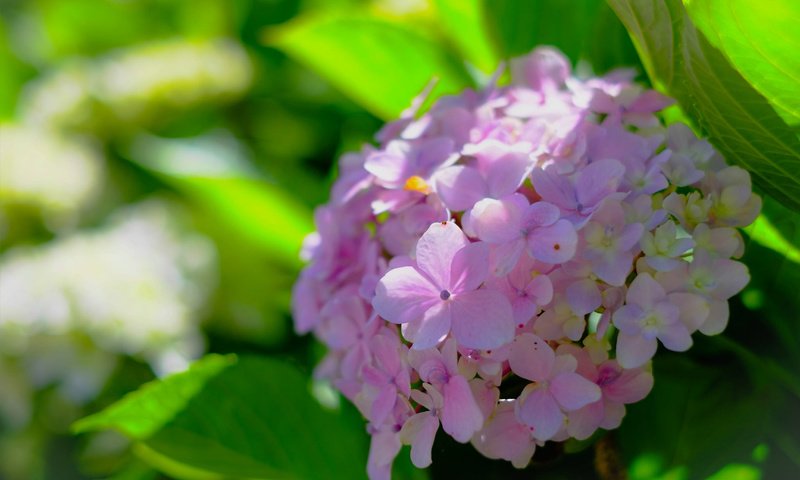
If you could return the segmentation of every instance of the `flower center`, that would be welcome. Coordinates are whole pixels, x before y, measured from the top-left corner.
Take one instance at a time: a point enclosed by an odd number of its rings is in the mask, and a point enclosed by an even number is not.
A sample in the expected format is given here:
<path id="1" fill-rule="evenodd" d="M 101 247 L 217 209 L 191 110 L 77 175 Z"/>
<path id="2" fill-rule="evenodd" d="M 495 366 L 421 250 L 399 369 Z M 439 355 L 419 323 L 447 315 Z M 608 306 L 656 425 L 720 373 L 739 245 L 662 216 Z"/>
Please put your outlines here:
<path id="1" fill-rule="evenodd" d="M 440 298 L 443 300 L 447 300 L 451 297 L 451 293 L 448 290 L 444 289 L 440 292 Z"/>

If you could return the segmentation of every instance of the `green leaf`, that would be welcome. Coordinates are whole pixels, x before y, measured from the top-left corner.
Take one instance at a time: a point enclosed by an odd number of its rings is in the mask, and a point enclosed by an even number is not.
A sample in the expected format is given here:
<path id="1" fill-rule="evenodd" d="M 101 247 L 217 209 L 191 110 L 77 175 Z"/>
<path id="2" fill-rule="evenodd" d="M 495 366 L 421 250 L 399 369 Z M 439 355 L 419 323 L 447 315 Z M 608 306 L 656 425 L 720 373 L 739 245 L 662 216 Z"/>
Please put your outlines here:
<path id="1" fill-rule="evenodd" d="M 263 248 L 287 264 L 293 266 L 300 266 L 299 251 L 304 237 L 313 230 L 310 211 L 276 185 L 260 178 L 247 161 L 238 143 L 227 135 L 221 133 L 188 139 L 168 139 L 142 135 L 135 140 L 131 148 L 131 159 L 172 186 L 215 216 L 221 224 L 236 231 L 244 238 Z"/>
<path id="2" fill-rule="evenodd" d="M 795 0 L 774 0 L 767 2 L 755 2 L 747 0 L 682 0 L 691 19 L 713 46 L 720 50 L 743 77 L 770 102 L 789 125 L 800 125 L 800 62 L 798 55 L 800 48 L 800 3 Z"/>
<path id="3" fill-rule="evenodd" d="M 630 479 L 679 478 L 704 479 L 731 463 L 748 461 L 753 450 L 764 437 L 767 423 L 764 412 L 769 411 L 771 398 L 755 388 L 734 368 L 708 367 L 677 355 L 658 356 L 654 362 L 655 385 L 650 395 L 641 402 L 627 406 L 628 412 L 618 433 L 623 454 L 628 460 Z"/>
<path id="4" fill-rule="evenodd" d="M 492 73 L 499 65 L 499 60 L 492 47 L 488 33 L 484 25 L 481 0 L 433 0 L 437 11 L 437 18 L 442 28 L 454 42 L 465 58 L 485 73 Z"/>
<path id="5" fill-rule="evenodd" d="M 597 71 L 604 71 L 612 67 L 634 65 L 637 61 L 636 53 L 624 28 L 602 0 L 578 0 L 567 2 L 559 0 L 483 0 L 483 7 L 488 29 L 500 57 L 507 58 L 526 54 L 539 45 L 553 45 L 561 50 L 575 62 L 581 59 L 589 61 Z"/>
<path id="6" fill-rule="evenodd" d="M 789 207 L 800 211 L 800 141 L 797 128 L 789 125 L 769 103 L 693 25 L 680 0 L 607 0 L 627 29 L 654 85 L 677 99 L 684 110 L 708 136 L 729 162 L 738 164 L 749 170 L 757 185 Z"/>
<path id="7" fill-rule="evenodd" d="M 121 431 L 139 442 L 136 449 L 143 459 L 155 467 L 184 478 L 271 478 L 324 479 L 333 476 L 356 479 L 365 477 L 366 453 L 366 436 L 360 422 L 348 422 L 345 417 L 323 409 L 309 395 L 306 377 L 290 364 L 263 357 L 242 357 L 210 355 L 196 363 L 187 371 L 147 385 L 103 411 L 79 421 L 73 426 L 76 432 L 113 428 Z"/>
<path id="8" fill-rule="evenodd" d="M 265 31 L 265 41 L 281 49 L 322 76 L 333 85 L 372 113 L 384 119 L 396 118 L 434 77 L 438 79 L 433 95 L 437 96 L 446 93 L 456 93 L 472 83 L 463 66 L 449 56 L 443 46 L 420 34 L 408 26 L 382 19 L 363 16 L 328 16 L 308 16 L 293 21 L 287 25 Z"/>

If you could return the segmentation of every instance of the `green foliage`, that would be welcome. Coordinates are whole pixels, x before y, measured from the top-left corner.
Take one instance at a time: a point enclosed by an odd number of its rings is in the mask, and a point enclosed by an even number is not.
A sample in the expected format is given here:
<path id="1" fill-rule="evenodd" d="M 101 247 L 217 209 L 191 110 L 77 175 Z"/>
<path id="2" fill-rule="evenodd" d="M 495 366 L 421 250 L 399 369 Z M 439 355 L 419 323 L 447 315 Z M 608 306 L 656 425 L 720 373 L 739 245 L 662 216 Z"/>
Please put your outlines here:
<path id="1" fill-rule="evenodd" d="M 636 63 L 636 54 L 624 28 L 602 0 L 579 0 L 568 2 L 557 0 L 528 1 L 524 0 L 483 0 L 483 7 L 488 30 L 500 56 L 506 58 L 523 55 L 539 45 L 555 45 L 574 61 L 587 60 L 597 71 L 602 72 L 613 67 L 630 66 Z"/>
<path id="2" fill-rule="evenodd" d="M 800 3 L 792 0 L 774 0 L 767 2 L 754 2 L 742 0 L 683 0 L 692 21 L 714 47 L 720 50 L 743 77 L 773 105 L 786 123 L 792 126 L 800 126 L 800 96 L 797 89 L 800 78 L 800 62 L 797 55 L 800 50 L 800 31 L 796 28 L 800 19 Z"/>
<path id="3" fill-rule="evenodd" d="M 140 137 L 132 146 L 132 158 L 148 170 L 204 208 L 228 228 L 237 230 L 242 239 L 247 239 L 286 264 L 299 267 L 299 251 L 304 237 L 313 230 L 310 212 L 281 188 L 261 178 L 253 172 L 235 145 L 226 148 L 222 145 L 230 139 L 212 135 L 191 140 L 171 140 L 148 136 Z"/>
<path id="4" fill-rule="evenodd" d="M 678 100 L 685 111 L 707 135 L 728 161 L 739 164 L 750 171 L 756 183 L 768 193 L 795 210 L 800 210 L 800 140 L 797 128 L 787 123 L 735 67 L 748 54 L 732 43 L 719 41 L 734 60 L 734 65 L 695 27 L 680 0 L 639 1 L 635 0 L 608 0 L 610 4 L 629 31 L 650 77 L 654 84 Z M 716 22 L 727 25 L 722 13 L 726 9 L 705 10 L 698 8 L 703 24 L 710 30 L 716 28 Z M 787 58 L 769 54 L 768 61 L 785 62 L 773 65 L 780 70 L 792 71 L 796 68 L 796 56 Z M 776 104 L 785 105 L 778 81 L 762 88 L 765 94 L 779 96 L 772 99 Z M 757 75 L 766 57 L 760 57 L 746 76 Z M 749 48 L 759 48 L 770 39 L 749 37 L 752 42 Z M 792 52 L 792 41 L 787 41 L 779 52 Z M 765 2 L 763 8 L 771 8 L 772 2 Z M 719 35 L 728 35 L 723 31 L 713 30 Z M 773 28 L 766 24 L 759 28 Z"/>
<path id="5" fill-rule="evenodd" d="M 280 48 L 321 74 L 343 92 L 360 103 L 373 114 L 388 120 L 398 116 L 434 77 L 438 79 L 434 95 L 458 92 L 471 83 L 466 71 L 440 45 L 420 34 L 409 26 L 375 17 L 331 15 L 317 15 L 298 19 L 287 25 L 266 34 L 267 42 Z"/>
<path id="6" fill-rule="evenodd" d="M 338 478 L 356 479 L 365 477 L 366 439 L 361 426 L 348 421 L 343 415 L 324 410 L 309 394 L 307 387 L 308 379 L 294 367 L 284 362 L 264 357 L 243 357 L 210 355 L 195 364 L 187 371 L 147 385 L 103 411 L 79 421 L 74 428 L 76 432 L 114 428 L 139 442 L 138 451 L 162 469 L 184 478 L 270 478 L 329 479 L 333 471 Z"/>

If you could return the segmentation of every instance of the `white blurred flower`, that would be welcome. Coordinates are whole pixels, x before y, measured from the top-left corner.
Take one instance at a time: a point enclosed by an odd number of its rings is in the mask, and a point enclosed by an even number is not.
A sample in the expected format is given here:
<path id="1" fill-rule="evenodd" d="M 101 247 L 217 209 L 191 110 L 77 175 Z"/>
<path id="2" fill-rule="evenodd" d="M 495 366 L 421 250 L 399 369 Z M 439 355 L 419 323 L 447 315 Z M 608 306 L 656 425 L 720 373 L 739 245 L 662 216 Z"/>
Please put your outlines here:
<path id="1" fill-rule="evenodd" d="M 215 252 L 209 240 L 196 234 L 185 233 L 175 227 L 175 213 L 162 203 L 150 201 L 120 212 L 104 229 L 76 234 L 36 247 L 19 247 L 6 253 L 0 261 L 0 353 L 22 358 L 28 376 L 36 387 L 57 382 L 70 400 L 83 401 L 96 394 L 113 368 L 115 354 L 132 355 L 149 361 L 158 375 L 182 369 L 203 351 L 203 343 L 198 326 L 199 313 L 213 281 Z"/>
<path id="2" fill-rule="evenodd" d="M 230 101 L 245 92 L 252 83 L 253 67 L 243 47 L 239 43 L 228 39 L 194 40 L 174 39 L 125 48 L 87 61 L 74 61 L 31 82 L 21 100 L 20 113 L 26 123 L 59 127 L 84 127 L 105 129 L 108 115 L 116 122 L 138 122 L 174 110 L 203 104 Z"/>
<path id="3" fill-rule="evenodd" d="M 89 142 L 79 140 L 73 136 L 69 138 L 49 130 L 19 125 L 6 124 L 0 126 L 0 199 L 5 203 L 34 205 L 42 209 L 44 215 L 57 216 L 70 215 L 94 199 L 99 192 L 104 171 L 103 159 L 95 146 Z"/>

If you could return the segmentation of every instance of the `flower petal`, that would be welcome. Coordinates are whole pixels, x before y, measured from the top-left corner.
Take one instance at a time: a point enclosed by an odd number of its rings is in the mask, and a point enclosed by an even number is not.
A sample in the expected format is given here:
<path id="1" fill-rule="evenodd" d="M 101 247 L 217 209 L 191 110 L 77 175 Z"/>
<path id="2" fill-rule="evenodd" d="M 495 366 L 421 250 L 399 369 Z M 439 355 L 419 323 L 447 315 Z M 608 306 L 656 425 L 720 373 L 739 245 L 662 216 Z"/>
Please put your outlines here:
<path id="1" fill-rule="evenodd" d="M 435 189 L 445 206 L 449 209 L 455 211 L 463 211 L 469 209 L 478 201 L 488 195 L 488 187 L 483 177 L 475 168 L 463 166 L 451 166 L 441 170 L 434 176 L 434 185 Z"/>
<path id="2" fill-rule="evenodd" d="M 429 308 L 439 301 L 439 290 L 413 267 L 400 267 L 388 271 L 378 282 L 375 296 L 372 302 L 373 306 L 379 315 L 388 321 L 394 323 L 407 323 L 421 318 Z"/>
<path id="3" fill-rule="evenodd" d="M 470 243 L 459 227 L 453 222 L 437 222 L 430 225 L 417 243 L 416 250 L 416 258 L 418 269 L 428 275 L 438 289 L 436 296 L 442 289 L 450 288 L 450 279 L 451 265 L 457 252 Z"/>
<path id="4" fill-rule="evenodd" d="M 565 411 L 573 411 L 597 401 L 601 399 L 601 390 L 597 385 L 577 373 L 569 372 L 557 376 L 550 381 L 550 391 L 559 404 L 563 407 Z"/>
<path id="5" fill-rule="evenodd" d="M 443 388 L 444 404 L 441 415 L 442 429 L 449 434 L 457 441 L 465 444 L 483 425 L 483 416 L 476 402 L 468 383 L 464 377 L 456 375 L 450 378 L 449 382 Z"/>
<path id="6" fill-rule="evenodd" d="M 434 439 L 439 426 L 439 420 L 435 415 L 430 412 L 426 411 L 414 415 L 405 422 L 400 432 L 400 438 L 403 443 L 411 445 L 411 459 L 413 464 L 418 468 L 427 468 L 432 462 L 431 453 Z"/>
<path id="7" fill-rule="evenodd" d="M 532 257 L 542 262 L 550 264 L 558 264 L 567 262 L 574 256 L 577 247 L 578 239 L 577 234 L 573 225 L 568 220 L 562 219 L 549 226 L 536 228 L 527 236 L 528 246 L 528 250 Z"/>
<path id="8" fill-rule="evenodd" d="M 551 439 L 561 428 L 564 422 L 565 417 L 554 398 L 547 388 L 530 384 L 524 390 L 518 401 L 516 412 L 518 418 L 522 423 L 534 427 L 532 434 L 535 438 L 541 441 L 545 441 Z"/>
<path id="9" fill-rule="evenodd" d="M 634 368 L 642 365 L 652 358 L 656 351 L 657 347 L 657 340 L 654 338 L 650 339 L 646 339 L 639 335 L 631 335 L 621 331 L 618 336 L 616 350 L 618 363 L 625 368 Z"/>
<path id="10" fill-rule="evenodd" d="M 555 354 L 553 350 L 544 340 L 537 336 L 530 333 L 523 333 L 515 338 L 512 344 L 509 356 L 509 363 L 512 370 L 518 376 L 534 381 L 543 381 L 549 378 L 555 362 Z"/>
<path id="11" fill-rule="evenodd" d="M 453 320 L 452 329 L 453 335 L 462 347 L 486 350 L 499 347 L 511 341 L 514 337 L 513 311 L 509 302 L 503 294 L 495 290 L 481 289 L 454 296 L 450 302 Z"/>
<path id="12" fill-rule="evenodd" d="M 441 301 L 428 309 L 420 320 L 408 323 L 403 325 L 402 333 L 405 338 L 413 343 L 411 348 L 416 350 L 430 348 L 435 346 L 447 335 L 450 330 L 452 317 L 450 303 Z"/>

